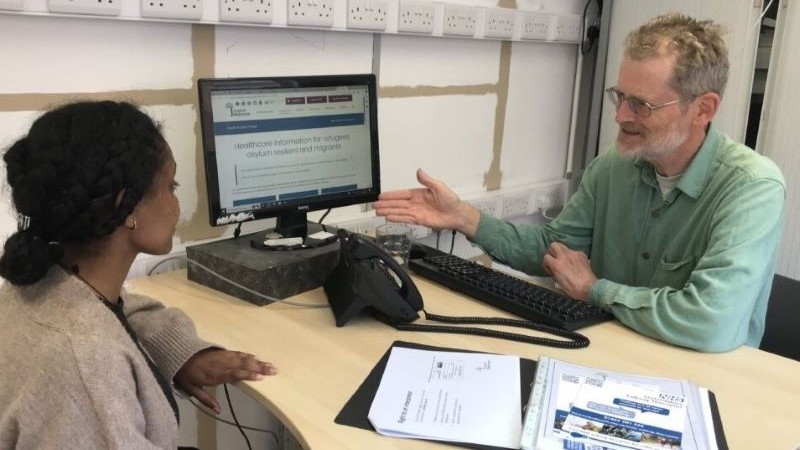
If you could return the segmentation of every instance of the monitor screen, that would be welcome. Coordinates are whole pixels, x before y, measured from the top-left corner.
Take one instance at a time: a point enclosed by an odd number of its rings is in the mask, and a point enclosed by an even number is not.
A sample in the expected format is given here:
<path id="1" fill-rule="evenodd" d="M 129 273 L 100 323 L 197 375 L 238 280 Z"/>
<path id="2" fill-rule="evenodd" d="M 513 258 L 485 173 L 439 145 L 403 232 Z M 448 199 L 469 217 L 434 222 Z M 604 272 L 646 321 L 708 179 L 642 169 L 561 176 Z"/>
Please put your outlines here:
<path id="1" fill-rule="evenodd" d="M 380 192 L 377 123 L 377 100 L 375 76 L 371 74 L 349 75 L 208 79 L 199 80 L 199 101 L 209 208 L 210 224 L 216 226 L 277 216 L 276 231 L 286 236 L 305 235 L 306 212 L 373 201 Z"/>

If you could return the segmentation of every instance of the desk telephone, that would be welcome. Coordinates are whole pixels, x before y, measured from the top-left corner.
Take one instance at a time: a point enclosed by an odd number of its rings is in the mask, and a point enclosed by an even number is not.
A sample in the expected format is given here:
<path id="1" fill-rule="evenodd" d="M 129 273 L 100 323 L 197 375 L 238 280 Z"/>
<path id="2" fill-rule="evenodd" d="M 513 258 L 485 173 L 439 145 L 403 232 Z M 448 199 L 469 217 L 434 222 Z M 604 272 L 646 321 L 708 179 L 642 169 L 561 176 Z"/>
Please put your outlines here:
<path id="1" fill-rule="evenodd" d="M 324 288 L 339 327 L 343 326 L 353 317 L 365 309 L 372 309 L 375 314 L 386 321 L 412 322 L 419 317 L 417 313 L 423 306 L 422 298 L 410 277 L 394 259 L 373 242 L 364 236 L 339 230 L 340 246 L 340 262 L 325 283 Z"/>
<path id="2" fill-rule="evenodd" d="M 527 320 L 502 318 L 458 317 L 436 315 L 425 311 L 422 297 L 410 276 L 391 256 L 366 236 L 339 230 L 340 248 L 339 263 L 323 285 L 338 327 L 343 326 L 354 317 L 364 311 L 371 312 L 375 318 L 402 331 L 420 331 L 479 335 L 563 348 L 582 348 L 589 345 L 589 339 L 578 333 Z M 480 327 L 462 326 L 470 324 L 512 326 L 550 333 L 568 339 L 561 340 L 500 331 Z M 426 320 L 451 324 L 447 325 L 419 324 L 414 323 L 419 317 L 418 311 L 423 311 Z"/>

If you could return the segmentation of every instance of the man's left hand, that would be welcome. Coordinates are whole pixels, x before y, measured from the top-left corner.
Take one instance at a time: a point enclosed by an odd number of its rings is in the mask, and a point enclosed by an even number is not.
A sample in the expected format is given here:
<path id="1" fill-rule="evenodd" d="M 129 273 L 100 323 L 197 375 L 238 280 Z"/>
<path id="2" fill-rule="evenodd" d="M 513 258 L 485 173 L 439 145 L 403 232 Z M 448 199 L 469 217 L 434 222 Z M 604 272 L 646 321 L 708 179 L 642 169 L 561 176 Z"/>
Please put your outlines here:
<path id="1" fill-rule="evenodd" d="M 240 352 L 211 348 L 196 353 L 182 366 L 174 378 L 175 383 L 189 394 L 219 414 L 221 410 L 219 403 L 202 388 L 206 386 L 214 386 L 222 383 L 249 380 L 253 381 L 262 379 L 264 375 L 273 375 L 277 373 L 277 369 L 271 363 L 260 361 L 253 355 Z"/>
<path id="2" fill-rule="evenodd" d="M 590 291 L 593 285 L 598 279 L 593 272 L 586 254 L 580 251 L 571 250 L 562 243 L 554 242 L 549 247 L 547 252 L 543 258 L 542 264 L 545 269 L 564 292 L 570 297 L 584 301 L 588 300 Z"/>

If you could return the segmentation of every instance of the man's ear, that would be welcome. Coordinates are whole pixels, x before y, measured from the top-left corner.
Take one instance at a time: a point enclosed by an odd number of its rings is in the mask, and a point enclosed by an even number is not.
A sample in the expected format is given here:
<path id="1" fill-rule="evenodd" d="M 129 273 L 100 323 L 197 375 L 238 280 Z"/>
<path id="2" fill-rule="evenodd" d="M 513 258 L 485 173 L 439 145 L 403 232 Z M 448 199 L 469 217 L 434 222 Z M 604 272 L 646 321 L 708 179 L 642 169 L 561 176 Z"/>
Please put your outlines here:
<path id="1" fill-rule="evenodd" d="M 694 119 L 695 124 L 704 128 L 712 121 L 720 107 L 721 97 L 719 94 L 713 92 L 709 92 L 699 96 L 695 100 L 697 106 L 697 110 Z"/>

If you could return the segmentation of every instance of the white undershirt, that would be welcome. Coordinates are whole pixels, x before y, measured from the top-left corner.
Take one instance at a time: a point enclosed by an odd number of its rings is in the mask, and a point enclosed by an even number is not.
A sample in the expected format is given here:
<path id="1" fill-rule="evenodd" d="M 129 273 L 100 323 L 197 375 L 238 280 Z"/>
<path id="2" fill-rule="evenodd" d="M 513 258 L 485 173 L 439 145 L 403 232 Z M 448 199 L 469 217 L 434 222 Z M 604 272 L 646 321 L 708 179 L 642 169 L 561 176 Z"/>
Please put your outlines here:
<path id="1" fill-rule="evenodd" d="M 666 200 L 669 194 L 674 190 L 683 174 L 683 173 L 678 174 L 673 176 L 663 176 L 656 172 L 656 176 L 658 184 L 662 194 L 662 198 Z"/>

